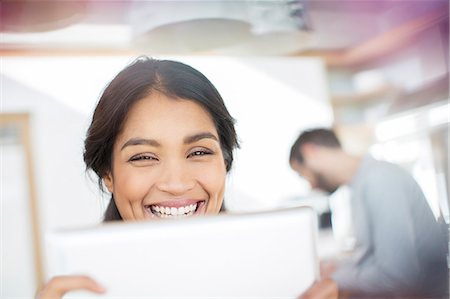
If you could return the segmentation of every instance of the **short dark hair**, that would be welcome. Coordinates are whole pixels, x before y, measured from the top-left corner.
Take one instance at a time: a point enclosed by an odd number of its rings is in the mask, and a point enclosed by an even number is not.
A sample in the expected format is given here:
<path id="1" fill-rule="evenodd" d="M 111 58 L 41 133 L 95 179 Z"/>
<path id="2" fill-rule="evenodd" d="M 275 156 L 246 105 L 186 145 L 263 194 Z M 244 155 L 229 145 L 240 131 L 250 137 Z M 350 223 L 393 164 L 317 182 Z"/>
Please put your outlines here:
<path id="1" fill-rule="evenodd" d="M 289 163 L 297 162 L 303 165 L 304 159 L 300 149 L 304 144 L 310 143 L 326 147 L 335 148 L 341 148 L 341 144 L 333 130 L 324 128 L 317 128 L 302 132 L 299 136 L 294 143 L 291 148 L 289 159 Z"/>
<path id="2" fill-rule="evenodd" d="M 222 98 L 212 83 L 199 71 L 183 63 L 167 60 L 156 60 L 142 55 L 120 72 L 106 87 L 95 109 L 85 141 L 84 160 L 87 170 L 92 169 L 98 177 L 98 183 L 101 190 L 103 190 L 102 179 L 111 169 L 113 146 L 122 129 L 127 115 L 132 106 L 138 101 L 147 96 L 152 92 L 159 92 L 175 99 L 180 98 L 194 101 L 206 109 L 210 115 L 218 133 L 227 171 L 231 169 L 233 158 L 233 150 L 239 146 L 234 125 L 235 121 L 229 113 Z M 105 214 L 105 220 L 122 220 L 112 197 Z"/>

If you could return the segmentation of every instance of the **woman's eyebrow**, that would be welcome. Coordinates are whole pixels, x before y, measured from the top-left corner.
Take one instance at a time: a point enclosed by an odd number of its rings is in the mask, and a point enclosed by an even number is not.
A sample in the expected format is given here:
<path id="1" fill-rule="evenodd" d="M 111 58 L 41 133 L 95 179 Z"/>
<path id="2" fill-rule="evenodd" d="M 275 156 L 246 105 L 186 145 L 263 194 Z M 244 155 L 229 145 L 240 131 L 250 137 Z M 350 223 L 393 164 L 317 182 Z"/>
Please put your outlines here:
<path id="1" fill-rule="evenodd" d="M 160 142 L 159 144 L 156 140 L 151 139 L 139 138 L 131 138 L 122 146 L 121 150 L 123 150 L 125 147 L 137 145 L 148 145 L 158 147 L 160 146 Z"/>
<path id="2" fill-rule="evenodd" d="M 202 132 L 197 134 L 196 134 L 185 137 L 183 141 L 184 141 L 184 144 L 189 144 L 193 143 L 202 139 L 212 139 L 218 142 L 219 141 L 217 137 L 213 134 L 209 132 Z"/>

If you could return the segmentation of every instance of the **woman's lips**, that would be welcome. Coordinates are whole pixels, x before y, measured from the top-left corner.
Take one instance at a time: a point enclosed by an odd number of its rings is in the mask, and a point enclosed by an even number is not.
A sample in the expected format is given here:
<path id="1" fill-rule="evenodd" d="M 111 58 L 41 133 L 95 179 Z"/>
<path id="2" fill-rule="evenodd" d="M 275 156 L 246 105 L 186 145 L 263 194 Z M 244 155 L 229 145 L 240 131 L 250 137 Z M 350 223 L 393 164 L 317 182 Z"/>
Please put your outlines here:
<path id="1" fill-rule="evenodd" d="M 202 212 L 206 202 L 205 200 L 174 200 L 172 201 L 166 201 L 154 204 L 149 205 L 145 205 L 145 209 L 150 215 L 154 217 L 165 218 L 174 218 L 185 217 L 199 214 Z"/>

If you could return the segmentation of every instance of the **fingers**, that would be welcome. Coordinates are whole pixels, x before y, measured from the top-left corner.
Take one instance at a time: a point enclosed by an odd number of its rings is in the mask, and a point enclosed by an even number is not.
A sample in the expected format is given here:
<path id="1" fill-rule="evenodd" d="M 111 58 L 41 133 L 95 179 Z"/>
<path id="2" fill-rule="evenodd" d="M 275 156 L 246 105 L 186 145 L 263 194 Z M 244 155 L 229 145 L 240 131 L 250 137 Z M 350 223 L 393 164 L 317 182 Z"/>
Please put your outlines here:
<path id="1" fill-rule="evenodd" d="M 331 279 L 327 278 L 319 281 L 315 283 L 303 294 L 298 298 L 300 299 L 337 299 L 338 297 L 338 288 L 336 283 Z"/>
<path id="2" fill-rule="evenodd" d="M 320 264 L 320 271 L 321 275 L 323 278 L 327 278 L 331 276 L 336 270 L 337 266 L 335 261 L 327 260 L 329 261 L 322 261 Z"/>
<path id="3" fill-rule="evenodd" d="M 89 277 L 85 276 L 59 276 L 51 279 L 37 295 L 36 299 L 59 299 L 63 297 L 65 293 L 70 292 L 68 291 L 83 290 L 90 291 L 96 293 L 104 293 L 105 289 Z"/>

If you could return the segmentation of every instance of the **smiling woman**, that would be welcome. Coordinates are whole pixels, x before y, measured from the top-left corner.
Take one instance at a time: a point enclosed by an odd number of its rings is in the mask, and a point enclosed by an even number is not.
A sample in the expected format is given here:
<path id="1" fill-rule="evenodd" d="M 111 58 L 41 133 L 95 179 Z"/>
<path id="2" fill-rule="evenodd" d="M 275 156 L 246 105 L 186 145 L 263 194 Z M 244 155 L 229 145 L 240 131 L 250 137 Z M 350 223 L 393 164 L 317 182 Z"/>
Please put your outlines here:
<path id="1" fill-rule="evenodd" d="M 195 214 L 218 213 L 222 205 L 226 172 L 230 170 L 233 160 L 233 151 L 238 145 L 233 119 L 227 110 L 219 93 L 206 77 L 196 70 L 184 64 L 171 61 L 159 61 L 142 57 L 117 75 L 105 90 L 97 106 L 86 138 L 84 158 L 88 169 L 92 169 L 98 175 L 100 188 L 105 184 L 113 196 L 105 214 L 105 221 L 118 220 L 137 220 L 155 217 L 189 216 Z"/>
<path id="2" fill-rule="evenodd" d="M 154 92 L 135 104 L 129 112 L 123 128 L 114 145 L 111 169 L 104 178 L 107 188 L 114 196 L 114 201 L 122 218 L 126 220 L 136 220 L 155 217 L 176 217 L 218 212 L 222 204 L 225 183 L 226 167 L 217 131 L 208 112 L 192 100 L 172 99 L 158 92 Z"/>
<path id="3" fill-rule="evenodd" d="M 105 186 L 111 194 L 111 199 L 106 211 L 104 221 L 122 220 L 131 221 L 159 218 L 170 218 L 219 213 L 223 202 L 226 174 L 231 168 L 233 160 L 233 151 L 238 145 L 233 119 L 226 108 L 218 91 L 204 75 L 189 66 L 178 62 L 140 57 L 117 75 L 105 89 L 96 107 L 85 141 L 84 159 L 87 169 L 96 172 L 100 189 Z M 81 289 L 102 293 L 102 288 L 88 277 L 74 276 L 52 278 L 40 292 L 37 298 L 61 298 L 66 292 Z"/>
<path id="4" fill-rule="evenodd" d="M 101 190 L 105 186 L 111 194 L 110 202 L 105 213 L 104 221 L 122 220 L 126 221 L 149 220 L 159 218 L 172 218 L 218 214 L 222 207 L 227 173 L 231 168 L 233 160 L 233 151 L 238 145 L 233 119 L 226 108 L 220 95 L 208 79 L 198 71 L 182 63 L 164 60 L 157 60 L 141 57 L 118 74 L 105 89 L 94 112 L 85 142 L 84 159 L 87 169 L 95 171 Z M 37 298 L 62 298 L 66 292 L 77 290 L 87 290 L 97 293 L 106 291 L 88 276 L 64 276 L 51 279 L 39 293 Z M 333 282 L 326 280 L 315 284 L 306 294 L 309 298 L 333 298 L 337 297 L 336 286 Z"/>

